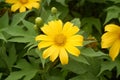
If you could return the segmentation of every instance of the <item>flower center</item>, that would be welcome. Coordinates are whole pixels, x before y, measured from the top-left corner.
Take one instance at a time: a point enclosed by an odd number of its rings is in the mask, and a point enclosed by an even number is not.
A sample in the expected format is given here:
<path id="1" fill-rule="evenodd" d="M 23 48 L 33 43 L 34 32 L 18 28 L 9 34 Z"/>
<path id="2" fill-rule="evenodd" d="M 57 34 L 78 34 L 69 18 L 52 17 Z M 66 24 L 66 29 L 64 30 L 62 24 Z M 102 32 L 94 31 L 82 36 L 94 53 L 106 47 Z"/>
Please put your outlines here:
<path id="1" fill-rule="evenodd" d="M 28 2 L 28 0 L 20 0 L 21 3 L 24 4 Z"/>
<path id="2" fill-rule="evenodd" d="M 66 42 L 66 36 L 62 34 L 57 34 L 59 35 L 56 35 L 55 39 L 54 37 L 55 44 L 59 46 L 63 46 Z"/>

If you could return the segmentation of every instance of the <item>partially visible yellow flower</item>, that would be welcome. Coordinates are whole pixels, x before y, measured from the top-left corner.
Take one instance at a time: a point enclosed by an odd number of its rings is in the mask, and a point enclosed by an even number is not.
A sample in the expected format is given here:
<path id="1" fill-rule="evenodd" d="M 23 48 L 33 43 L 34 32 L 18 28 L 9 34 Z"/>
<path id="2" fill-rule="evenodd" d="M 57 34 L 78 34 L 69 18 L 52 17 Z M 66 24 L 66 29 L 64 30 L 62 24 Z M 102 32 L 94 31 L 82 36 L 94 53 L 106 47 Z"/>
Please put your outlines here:
<path id="1" fill-rule="evenodd" d="M 109 48 L 110 46 L 109 56 L 112 58 L 113 62 L 118 55 L 120 50 L 120 27 L 118 25 L 112 24 L 110 24 L 105 26 L 105 31 L 107 31 L 107 32 L 103 34 L 102 39 L 102 44 L 101 42 L 102 48 Z"/>
<path id="2" fill-rule="evenodd" d="M 79 56 L 80 52 L 81 51 L 77 48 L 75 47 L 78 46 L 82 46 L 83 40 L 83 36 L 76 34 L 79 30 L 79 28 L 78 27 L 73 25 L 72 23 L 68 22 L 66 22 L 63 26 L 63 22 L 60 20 L 54 20 L 56 21 L 52 21 L 47 24 L 46 24 L 40 29 L 42 30 L 44 34 L 38 35 L 35 39 L 37 40 L 35 41 L 40 41 L 39 45 L 38 43 L 38 47 L 39 49 L 44 48 L 48 48 L 44 50 L 43 54 L 43 58 L 45 59 L 49 57 L 51 58 L 49 59 L 53 62 L 59 57 L 62 64 L 68 64 L 68 52 L 73 55 L 75 56 Z"/>
<path id="3" fill-rule="evenodd" d="M 40 3 L 39 5 L 40 0 L 7 0 L 4 2 L 12 4 L 11 11 L 15 12 L 15 11 L 19 9 L 20 12 L 25 12 L 26 10 L 26 8 L 31 10 L 33 7 L 38 9 L 40 5 Z"/>

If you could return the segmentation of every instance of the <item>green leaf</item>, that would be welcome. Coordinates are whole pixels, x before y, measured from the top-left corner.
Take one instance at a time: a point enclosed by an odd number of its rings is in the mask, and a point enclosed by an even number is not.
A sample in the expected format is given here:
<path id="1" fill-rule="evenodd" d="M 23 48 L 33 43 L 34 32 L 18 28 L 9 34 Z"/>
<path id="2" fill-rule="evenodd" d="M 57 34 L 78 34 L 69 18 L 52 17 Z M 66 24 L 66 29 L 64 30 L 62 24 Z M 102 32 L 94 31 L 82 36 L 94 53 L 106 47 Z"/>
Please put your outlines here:
<path id="1" fill-rule="evenodd" d="M 97 18 L 90 17 L 86 18 L 83 18 L 81 22 L 83 24 L 81 25 L 85 27 L 83 28 L 88 28 L 86 29 L 87 31 L 86 32 L 90 33 L 88 34 L 92 33 L 93 27 L 96 28 L 99 33 L 102 34 L 101 28 L 101 24 L 99 19 Z"/>
<path id="2" fill-rule="evenodd" d="M 111 71 L 115 66 L 115 63 L 111 61 L 106 61 L 102 63 L 101 64 L 101 68 L 99 73 L 98 75 L 99 77 L 101 73 L 107 70 Z"/>
<path id="3" fill-rule="evenodd" d="M 43 59 L 42 55 L 43 51 L 38 49 L 39 48 L 36 48 L 36 52 L 40 58 L 40 59 L 42 63 L 42 64 L 43 69 L 45 65 L 45 61 L 47 60 Z"/>
<path id="4" fill-rule="evenodd" d="M 70 59 L 68 64 L 63 66 L 63 69 L 71 71 L 77 74 L 82 74 L 86 72 L 87 72 L 87 65 L 83 63 L 76 61 L 72 59 Z M 75 67 L 75 65 L 76 65 L 76 66 Z"/>
<path id="5" fill-rule="evenodd" d="M 90 65 L 89 64 L 88 61 L 81 55 L 78 56 L 78 57 L 71 55 L 70 54 L 70 58 L 71 58 L 76 61 L 86 64 Z"/>
<path id="6" fill-rule="evenodd" d="M 0 39 L 4 40 L 5 42 L 6 40 L 4 33 L 3 35 L 3 30 L 5 30 L 8 26 L 9 28 L 9 23 L 8 12 L 7 12 L 1 17 L 0 18 Z"/>
<path id="7" fill-rule="evenodd" d="M 81 27 L 81 23 L 79 18 L 74 18 L 71 22 L 76 26 L 80 28 Z"/>
<path id="8" fill-rule="evenodd" d="M 33 27 L 34 25 L 34 24 L 23 19 L 22 21 L 25 27 L 26 27 L 30 34 L 37 36 L 36 35 L 36 33 Z"/>
<path id="9" fill-rule="evenodd" d="M 1 49 L 0 56 L 1 59 L 3 63 L 4 61 L 4 64 L 10 71 L 12 67 L 16 61 L 17 57 L 15 47 L 16 46 L 12 43 L 8 43 L 10 44 L 5 45 L 0 48 Z"/>
<path id="10" fill-rule="evenodd" d="M 9 21 L 8 12 L 6 12 L 0 19 L 0 30 L 5 28 L 8 27 L 9 27 Z"/>
<path id="11" fill-rule="evenodd" d="M 117 72 L 117 78 L 120 74 L 120 56 L 119 54 L 114 62 L 116 66 Z"/>
<path id="12" fill-rule="evenodd" d="M 5 40 L 3 41 L 7 41 L 4 35 L 2 35 L 4 34 L 0 32 L 0 39 Z"/>
<path id="13" fill-rule="evenodd" d="M 17 26 L 17 24 L 25 18 L 25 16 L 31 11 L 26 11 L 26 12 L 14 14 L 13 19 L 12 17 L 12 22 L 10 26 L 13 27 Z"/>
<path id="14" fill-rule="evenodd" d="M 10 42 L 15 42 L 22 43 L 26 43 L 34 41 L 34 37 L 27 36 L 25 37 L 14 37 L 8 40 Z"/>
<path id="15" fill-rule="evenodd" d="M 120 7 L 116 6 L 110 6 L 112 7 L 108 7 L 107 10 L 106 8 L 107 14 L 104 24 L 108 23 L 111 19 L 119 18 L 120 16 L 119 17 L 120 11 Z"/>
<path id="16" fill-rule="evenodd" d="M 20 69 L 22 70 L 11 72 L 10 75 L 4 80 L 17 80 L 22 78 L 23 76 L 24 78 L 24 80 L 30 80 L 35 76 L 39 69 L 38 67 L 31 64 L 26 61 L 26 60 L 23 59 L 19 61 L 15 67 Z M 24 66 L 23 67 L 23 65 L 24 65 Z"/>
<path id="17" fill-rule="evenodd" d="M 55 68 L 50 70 L 50 73 L 47 77 L 46 75 L 47 80 L 65 80 L 63 76 L 61 71 L 58 69 Z"/>
<path id="18" fill-rule="evenodd" d="M 4 31 L 8 32 L 7 33 L 11 35 L 11 36 L 12 37 L 7 40 L 11 42 L 16 42 L 25 43 L 30 42 L 34 43 L 35 41 L 35 37 L 37 34 L 34 29 L 33 26 L 33 24 L 27 21 L 23 20 L 22 21 L 24 25 L 24 27 L 20 26 L 12 27 L 10 27 Z M 25 28 L 27 29 L 24 29 Z"/>
<path id="19" fill-rule="evenodd" d="M 92 48 L 82 48 L 81 50 L 81 54 L 85 56 L 92 57 L 93 57 L 106 56 L 108 56 L 100 51 L 95 52 Z"/>
<path id="20" fill-rule="evenodd" d="M 88 72 L 86 72 L 86 73 L 78 75 L 78 76 L 71 79 L 69 80 L 99 80 L 97 77 L 92 74 Z"/>
<path id="21" fill-rule="evenodd" d="M 65 6 L 66 6 L 65 1 L 66 0 L 55 0 L 58 2 Z"/>

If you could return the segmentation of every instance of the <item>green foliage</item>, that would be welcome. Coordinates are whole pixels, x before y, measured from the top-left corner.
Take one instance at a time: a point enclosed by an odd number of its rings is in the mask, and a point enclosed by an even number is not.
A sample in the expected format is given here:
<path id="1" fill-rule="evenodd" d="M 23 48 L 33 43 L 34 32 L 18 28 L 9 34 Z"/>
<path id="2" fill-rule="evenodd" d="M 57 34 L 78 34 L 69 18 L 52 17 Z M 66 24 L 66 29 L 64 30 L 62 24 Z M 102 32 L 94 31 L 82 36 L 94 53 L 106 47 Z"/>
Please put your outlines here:
<path id="1" fill-rule="evenodd" d="M 40 9 L 34 9 L 26 11 L 27 12 L 20 13 L 17 11 L 12 13 L 10 7 L 11 9 L 12 4 L 9 4 L 5 3 L 5 0 L 0 0 L 0 80 L 120 80 L 120 55 L 118 56 L 117 57 L 115 61 L 112 61 L 108 54 L 110 52 L 106 49 L 101 49 L 101 37 L 104 32 L 104 26 L 107 24 L 112 23 L 119 24 L 120 22 L 120 0 L 43 0 L 40 4 Z M 84 36 L 84 42 L 82 47 L 77 47 L 80 51 L 80 55 L 77 57 L 70 54 L 69 55 L 69 63 L 65 65 L 61 65 L 59 59 L 59 58 L 52 62 L 48 59 L 43 59 L 43 56 L 42 56 L 44 49 L 39 50 L 37 46 L 38 42 L 34 40 L 36 36 L 44 33 L 41 31 L 41 27 L 45 24 L 52 20 L 56 20 L 57 19 L 61 19 L 64 23 L 69 21 L 79 28 L 81 32 L 77 33 Z M 40 17 L 42 20 L 39 26 L 35 22 L 36 17 Z M 56 13 L 52 13 L 51 8 L 53 7 L 57 8 Z"/>

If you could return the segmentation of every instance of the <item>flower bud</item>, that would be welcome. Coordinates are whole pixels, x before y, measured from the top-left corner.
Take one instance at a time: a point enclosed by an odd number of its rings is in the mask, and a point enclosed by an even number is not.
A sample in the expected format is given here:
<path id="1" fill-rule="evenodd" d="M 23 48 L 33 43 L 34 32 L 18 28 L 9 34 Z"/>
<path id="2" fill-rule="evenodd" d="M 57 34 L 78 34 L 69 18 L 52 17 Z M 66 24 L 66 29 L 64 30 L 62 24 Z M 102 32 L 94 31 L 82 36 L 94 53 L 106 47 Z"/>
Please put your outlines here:
<path id="1" fill-rule="evenodd" d="M 51 10 L 51 11 L 52 14 L 56 14 L 57 12 L 57 8 L 56 7 L 52 7 Z"/>
<path id="2" fill-rule="evenodd" d="M 42 22 L 42 18 L 41 17 L 37 17 L 35 20 L 35 24 L 39 26 Z"/>
<path id="3" fill-rule="evenodd" d="M 33 27 L 36 32 L 38 29 L 37 25 L 34 25 Z"/>

